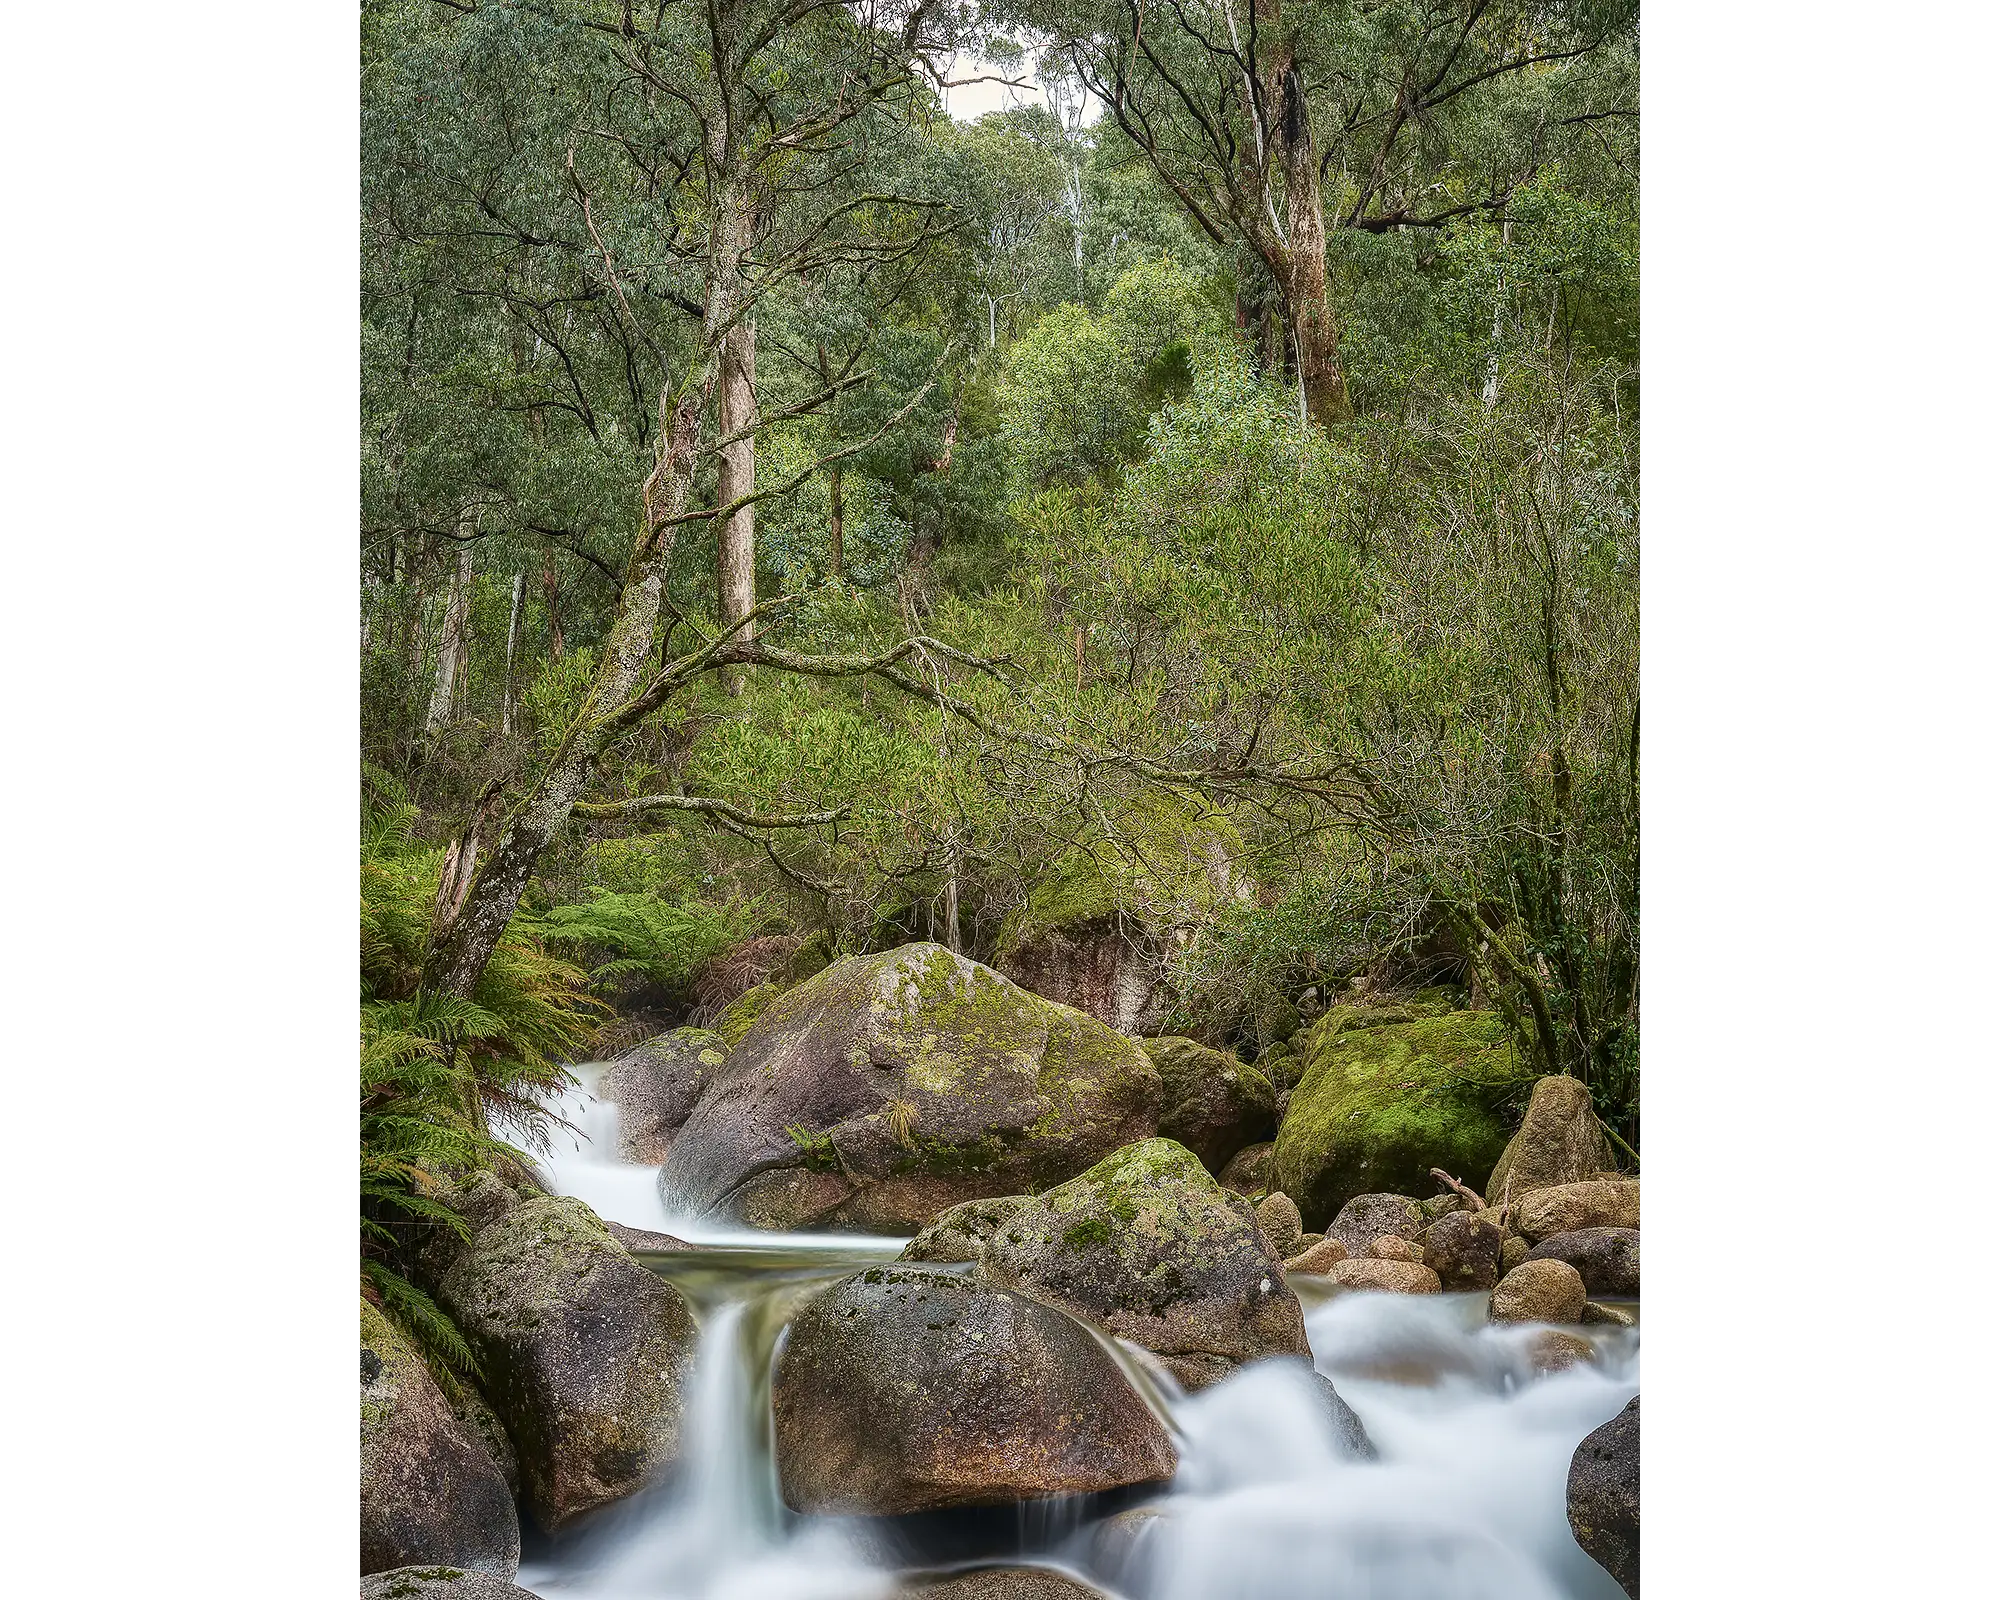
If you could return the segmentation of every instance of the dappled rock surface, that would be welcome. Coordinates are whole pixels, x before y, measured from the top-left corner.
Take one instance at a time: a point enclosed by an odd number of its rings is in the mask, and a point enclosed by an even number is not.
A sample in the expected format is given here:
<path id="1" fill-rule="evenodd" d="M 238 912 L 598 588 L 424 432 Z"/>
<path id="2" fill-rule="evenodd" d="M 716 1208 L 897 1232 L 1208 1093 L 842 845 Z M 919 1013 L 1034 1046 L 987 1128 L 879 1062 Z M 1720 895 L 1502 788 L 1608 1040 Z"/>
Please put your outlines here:
<path id="1" fill-rule="evenodd" d="M 1031 1195 L 1017 1195 L 966 1201 L 943 1212 L 904 1247 L 899 1259 L 915 1262 L 955 1263 L 977 1261 L 994 1232 L 1022 1206 L 1034 1203 Z"/>
<path id="2" fill-rule="evenodd" d="M 441 1565 L 412 1565 L 369 1575 L 360 1582 L 360 1600 L 538 1600 L 534 1593 L 493 1574 Z"/>
<path id="3" fill-rule="evenodd" d="M 1157 1138 L 1133 1145 L 1015 1211 L 985 1243 L 981 1271 L 988 1281 L 1023 1291 L 1156 1353 L 1185 1388 L 1202 1388 L 1249 1360 L 1272 1354 L 1309 1354 L 1300 1304 L 1283 1278 L 1282 1264 L 1243 1199 L 1222 1189 L 1184 1146 Z"/>
<path id="4" fill-rule="evenodd" d="M 1408 1196 L 1397 1194 L 1367 1194 L 1353 1197 L 1346 1203 L 1325 1231 L 1327 1237 L 1338 1239 L 1352 1257 L 1366 1256 L 1376 1237 L 1391 1234 L 1412 1240 L 1421 1239 L 1426 1224 L 1420 1206 Z"/>
<path id="5" fill-rule="evenodd" d="M 1218 1173 L 1218 1181 L 1223 1187 L 1247 1197 L 1261 1195 L 1270 1189 L 1273 1152 L 1276 1147 L 1271 1142 L 1249 1145 L 1237 1152 Z"/>
<path id="6" fill-rule="evenodd" d="M 598 1079 L 596 1097 L 618 1106 L 620 1158 L 646 1166 L 664 1161 L 673 1140 L 686 1121 L 710 1075 L 723 1061 L 729 1046 L 719 1034 L 698 1028 L 680 1028 L 647 1041 L 615 1060 Z"/>
<path id="7" fill-rule="evenodd" d="M 1612 1155 L 1597 1118 L 1587 1087 L 1574 1077 L 1550 1075 L 1535 1082 L 1522 1123 L 1493 1166 L 1484 1191 L 1488 1203 L 1498 1206 L 1533 1190 L 1588 1180 L 1613 1167 Z M 1465 1173 L 1467 1182 L 1478 1182 L 1477 1173 Z"/>
<path id="8" fill-rule="evenodd" d="M 1553 1260 L 1530 1260 L 1508 1272 L 1493 1291 L 1489 1314 L 1492 1321 L 1505 1322 L 1579 1323 L 1586 1297 L 1583 1280 L 1574 1267 L 1565 1262 Z"/>
<path id="9" fill-rule="evenodd" d="M 1158 1133 L 1190 1148 L 1211 1172 L 1220 1172 L 1247 1145 L 1269 1138 L 1274 1130 L 1275 1093 L 1262 1074 L 1233 1056 L 1184 1038 L 1167 1037 L 1139 1041 L 1159 1070 L 1162 1087 Z"/>
<path id="10" fill-rule="evenodd" d="M 1639 1183 L 1638 1179 L 1586 1181 L 1532 1192 L 1517 1198 L 1508 1209 L 1515 1229 L 1533 1245 L 1557 1234 L 1595 1228 L 1639 1229 L 1640 1223 Z"/>
<path id="11" fill-rule="evenodd" d="M 652 1230 L 633 1228 L 608 1220 L 605 1225 L 612 1237 L 633 1253 L 675 1253 L 693 1250 L 697 1247 L 677 1237 Z"/>
<path id="12" fill-rule="evenodd" d="M 1567 1262 L 1579 1271 L 1589 1295 L 1619 1298 L 1637 1297 L 1640 1293 L 1640 1236 L 1636 1229 L 1616 1227 L 1592 1227 L 1551 1235 L 1528 1251 L 1527 1260 L 1553 1259 Z"/>
<path id="13" fill-rule="evenodd" d="M 805 1513 L 893 1514 L 957 1506 L 995 1505 L 1045 1495 L 1093 1492 L 1165 1479 L 1175 1471 L 1176 1456 L 1165 1430 L 1097 1339 L 1069 1318 L 1035 1300 L 935 1267 L 897 1265 L 866 1270 L 842 1281 L 813 1301 L 792 1323 L 775 1372 L 773 1402 L 777 1463 L 786 1504 Z"/>
<path id="14" fill-rule="evenodd" d="M 360 1561 L 363 1574 L 429 1561 L 506 1576 L 518 1567 L 520 1538 L 512 1494 L 484 1444 L 454 1413 L 423 1362 L 375 1307 L 363 1300 L 360 1312 Z"/>
<path id="15" fill-rule="evenodd" d="M 1348 1259 L 1347 1249 L 1336 1239 L 1324 1239 L 1284 1262 L 1285 1271 L 1322 1275 L 1329 1274 L 1335 1264 Z"/>
<path id="16" fill-rule="evenodd" d="M 696 1325 L 680 1293 L 637 1262 L 581 1200 L 542 1197 L 522 1203 L 480 1230 L 440 1285 L 442 1302 L 483 1362 L 491 1398 L 519 1452 L 523 1497 L 539 1525 L 552 1533 L 588 1510 L 632 1492 L 678 1452 L 682 1411 L 682 1381 L 693 1352 Z"/>
<path id="17" fill-rule="evenodd" d="M 935 1600 L 1105 1600 L 1103 1592 L 1075 1578 L 1045 1568 L 1009 1567 L 986 1569 L 918 1583 L 898 1590 L 899 1595 Z"/>
<path id="18" fill-rule="evenodd" d="M 939 945 L 919 943 L 838 963 L 775 998 L 713 1076 L 661 1169 L 660 1190 L 670 1209 L 729 1214 L 759 1227 L 794 1228 L 823 1224 L 914 1231 L 963 1199 L 1023 1192 L 1067 1179 L 1120 1146 L 1152 1133 L 1159 1105 L 1159 1072 L 1138 1044 L 1073 1009 L 1051 1003 Z"/>
<path id="19" fill-rule="evenodd" d="M 1595 1348 L 1586 1338 L 1556 1328 L 1539 1330 L 1528 1342 L 1526 1352 L 1531 1366 L 1538 1375 L 1547 1375 L 1570 1370 L 1579 1365 L 1589 1365 L 1596 1361 Z"/>
<path id="20" fill-rule="evenodd" d="M 1354 1195 L 1385 1192 L 1429 1193 L 1432 1167 L 1459 1174 L 1488 1172 L 1507 1144 L 1508 1130 L 1491 1108 L 1497 1089 L 1519 1075 L 1505 1023 L 1493 1012 L 1455 1012 L 1419 1017 L 1406 1008 L 1337 1006 L 1293 1042 L 1306 1066 L 1288 1104 L 1276 1141 L 1275 1182 L 1298 1203 L 1307 1227 L 1321 1227 Z"/>
<path id="21" fill-rule="evenodd" d="M 1290 1198 L 1282 1193 L 1273 1193 L 1257 1204 L 1255 1214 L 1258 1225 L 1273 1248 L 1282 1256 L 1300 1243 L 1303 1233 L 1299 1211 Z"/>
<path id="22" fill-rule="evenodd" d="M 1422 1262 L 1424 1255 L 1422 1247 L 1411 1241 L 1395 1234 L 1381 1236 L 1372 1241 L 1367 1252 L 1369 1259 L 1410 1262 Z"/>
<path id="23" fill-rule="evenodd" d="M 1340 1261 L 1334 1265 L 1329 1275 L 1343 1288 L 1381 1292 L 1406 1293 L 1438 1293 L 1441 1287 L 1438 1275 L 1428 1267 L 1420 1263 L 1363 1258 Z"/>
<path id="24" fill-rule="evenodd" d="M 1449 1291 L 1490 1291 L 1499 1280 L 1502 1243 L 1502 1232 L 1496 1224 L 1472 1213 L 1452 1212 L 1438 1219 L 1423 1233 L 1423 1260 L 1437 1273 L 1443 1288 Z"/>
<path id="25" fill-rule="evenodd" d="M 1640 1543 L 1639 1500 L 1640 1407 L 1636 1395 L 1619 1415 L 1587 1435 L 1574 1452 L 1567 1479 L 1567 1517 L 1578 1544 L 1619 1583 L 1629 1597 L 1638 1600 Z"/>

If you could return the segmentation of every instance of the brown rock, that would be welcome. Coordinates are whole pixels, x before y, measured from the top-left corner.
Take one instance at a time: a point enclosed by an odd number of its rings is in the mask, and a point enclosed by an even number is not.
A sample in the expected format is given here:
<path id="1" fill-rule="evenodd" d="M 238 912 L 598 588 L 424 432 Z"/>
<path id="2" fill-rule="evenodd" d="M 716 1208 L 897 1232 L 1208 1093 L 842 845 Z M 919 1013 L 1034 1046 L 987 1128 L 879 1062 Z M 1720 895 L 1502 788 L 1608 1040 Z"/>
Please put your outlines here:
<path id="1" fill-rule="evenodd" d="M 899 1595 L 933 1600 L 1105 1600 L 1103 1592 L 1065 1574 L 1039 1567 L 1007 1567 L 986 1569 L 923 1582 L 899 1590 Z"/>
<path id="2" fill-rule="evenodd" d="M 1268 1192 L 1271 1182 L 1270 1170 L 1274 1144 L 1260 1143 L 1245 1147 L 1233 1156 L 1218 1175 L 1218 1181 L 1227 1189 L 1246 1196 L 1257 1196 Z"/>
<path id="3" fill-rule="evenodd" d="M 1489 1291 L 1498 1283 L 1503 1240 L 1500 1229 L 1482 1215 L 1461 1211 L 1442 1216 L 1425 1231 L 1423 1259 L 1438 1275 L 1444 1288 L 1449 1291 Z"/>
<path id="4" fill-rule="evenodd" d="M 1536 1372 L 1544 1375 L 1569 1370 L 1577 1365 L 1594 1363 L 1597 1355 L 1594 1348 L 1586 1338 L 1557 1329 L 1547 1329 L 1536 1334 L 1527 1345 L 1528 1360 Z"/>
<path id="5" fill-rule="evenodd" d="M 1322 1275 L 1330 1274 L 1336 1264 L 1348 1259 L 1347 1248 L 1336 1239 L 1324 1239 L 1283 1264 L 1286 1271 Z"/>
<path id="6" fill-rule="evenodd" d="M 1619 1415 L 1585 1437 L 1573 1455 L 1567 1481 L 1567 1518 L 1578 1544 L 1621 1585 L 1630 1600 L 1639 1598 L 1639 1399 L 1635 1396 Z"/>
<path id="7" fill-rule="evenodd" d="M 997 1505 L 1051 1494 L 1084 1493 L 1165 1480 L 1177 1465 L 1167 1433 L 1095 1337 L 1057 1310 L 934 1266 L 875 1267 L 843 1280 L 814 1300 L 793 1322 L 774 1375 L 772 1400 L 777 1462 L 784 1499 L 796 1511 L 834 1514 L 894 1514 L 955 1506 Z"/>
<path id="8" fill-rule="evenodd" d="M 1517 1234 L 1507 1234 L 1502 1238 L 1499 1266 L 1502 1274 L 1510 1272 L 1525 1262 L 1531 1247 L 1526 1239 Z"/>
<path id="9" fill-rule="evenodd" d="M 1365 1255 L 1376 1238 L 1388 1234 L 1419 1241 L 1427 1222 L 1418 1203 L 1408 1196 L 1384 1193 L 1359 1195 L 1347 1201 L 1326 1231 L 1328 1237 L 1340 1239 L 1352 1258 Z"/>
<path id="10" fill-rule="evenodd" d="M 1281 1256 L 1291 1253 L 1297 1245 L 1303 1233 L 1298 1207 L 1288 1196 L 1280 1192 L 1270 1195 L 1257 1205 L 1255 1214 L 1258 1224 L 1276 1252 Z"/>
<path id="11" fill-rule="evenodd" d="M 360 1584 L 359 1600 L 538 1600 L 533 1593 L 490 1573 L 465 1570 L 445 1565 L 421 1564 L 379 1572 L 365 1577 Z"/>
<path id="12" fill-rule="evenodd" d="M 1219 1171 L 1248 1144 L 1271 1137 L 1275 1130 L 1273 1089 L 1262 1073 L 1232 1056 L 1183 1037 L 1141 1039 L 1140 1045 L 1153 1060 L 1162 1080 L 1158 1134 L 1187 1146 L 1211 1172 Z"/>
<path id="13" fill-rule="evenodd" d="M 1624 1327 L 1636 1326 L 1636 1319 L 1629 1313 L 1621 1309 L 1604 1305 L 1593 1301 L 1586 1301 L 1580 1320 L 1584 1325 L 1597 1324 Z"/>
<path id="14" fill-rule="evenodd" d="M 1529 1252 L 1528 1259 L 1555 1259 L 1569 1262 L 1582 1276 L 1589 1295 L 1628 1298 L 1640 1295 L 1640 1236 L 1637 1230 L 1614 1227 L 1590 1227 L 1547 1236 Z"/>
<path id="15" fill-rule="evenodd" d="M 1579 1321 L 1586 1296 L 1581 1275 L 1565 1261 L 1527 1261 L 1506 1274 L 1494 1291 L 1488 1315 L 1494 1322 L 1537 1322 L 1574 1324 Z"/>
<path id="16" fill-rule="evenodd" d="M 1441 1288 L 1438 1274 L 1420 1263 L 1371 1259 L 1350 1259 L 1335 1264 L 1330 1275 L 1342 1288 L 1400 1293 L 1438 1293 Z"/>
<path id="17" fill-rule="evenodd" d="M 1389 1261 L 1422 1262 L 1424 1258 L 1424 1249 L 1415 1242 L 1393 1234 L 1380 1236 L 1371 1242 L 1367 1253 L 1370 1258 Z"/>
<path id="18" fill-rule="evenodd" d="M 1611 1152 L 1594 1111 L 1589 1091 L 1577 1078 L 1547 1075 L 1535 1083 L 1522 1124 L 1497 1160 L 1483 1193 L 1494 1206 L 1533 1190 L 1580 1182 L 1612 1166 Z M 1468 1182 L 1477 1181 L 1473 1174 L 1465 1174 Z"/>
<path id="19" fill-rule="evenodd" d="M 1534 1244 L 1557 1234 L 1592 1228 L 1638 1229 L 1641 1223 L 1638 1179 L 1587 1181 L 1538 1190 L 1518 1196 L 1510 1208 L 1514 1228 Z"/>

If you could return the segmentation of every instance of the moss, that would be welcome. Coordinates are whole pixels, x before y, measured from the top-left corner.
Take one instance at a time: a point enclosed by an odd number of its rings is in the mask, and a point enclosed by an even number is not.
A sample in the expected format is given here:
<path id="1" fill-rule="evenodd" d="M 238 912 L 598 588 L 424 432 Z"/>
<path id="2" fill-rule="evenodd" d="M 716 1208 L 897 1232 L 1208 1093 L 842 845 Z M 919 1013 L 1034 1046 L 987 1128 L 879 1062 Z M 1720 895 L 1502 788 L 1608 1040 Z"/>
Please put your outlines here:
<path id="1" fill-rule="evenodd" d="M 734 1048 L 784 991 L 776 982 L 765 982 L 750 989 L 727 1007 L 716 1019 L 711 1031 L 722 1039 L 728 1048 Z"/>
<path id="2" fill-rule="evenodd" d="M 1503 1020 L 1492 1012 L 1451 1012 L 1422 1018 L 1407 1007 L 1377 1009 L 1338 1007 L 1296 1042 L 1305 1067 L 1278 1135 L 1274 1157 L 1277 1185 L 1297 1202 L 1308 1228 L 1322 1228 L 1346 1200 L 1361 1192 L 1426 1193 L 1434 1186 L 1428 1169 L 1438 1166 L 1459 1176 L 1490 1171 L 1511 1131 L 1495 1109 L 1528 1075 L 1518 1063 Z"/>

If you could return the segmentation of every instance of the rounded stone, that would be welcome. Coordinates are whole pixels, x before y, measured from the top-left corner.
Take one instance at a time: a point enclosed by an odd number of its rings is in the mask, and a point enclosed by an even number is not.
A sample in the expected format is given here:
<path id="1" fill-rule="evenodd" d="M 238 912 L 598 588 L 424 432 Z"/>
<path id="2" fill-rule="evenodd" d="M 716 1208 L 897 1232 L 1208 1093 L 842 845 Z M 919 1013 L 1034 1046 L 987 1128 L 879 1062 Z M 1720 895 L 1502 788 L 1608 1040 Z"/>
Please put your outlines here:
<path id="1" fill-rule="evenodd" d="M 1492 1168 L 1485 1190 L 1486 1199 L 1495 1206 L 1533 1190 L 1583 1181 L 1612 1167 L 1612 1157 L 1586 1086 L 1572 1076 L 1550 1075 L 1535 1082 L 1522 1123 Z M 1467 1181 L 1476 1181 L 1474 1174 L 1466 1174 Z"/>
<path id="2" fill-rule="evenodd" d="M 1271 1188 L 1271 1167 L 1274 1144 L 1260 1143 L 1247 1146 L 1233 1155 L 1218 1175 L 1218 1181 L 1231 1191 L 1250 1197 L 1264 1195 Z"/>
<path id="3" fill-rule="evenodd" d="M 1367 1254 L 1372 1259 L 1388 1261 L 1423 1262 L 1424 1252 L 1420 1245 L 1396 1235 L 1381 1235 L 1370 1243 Z"/>
<path id="4" fill-rule="evenodd" d="M 1586 1297 L 1582 1278 L 1575 1268 L 1560 1260 L 1526 1261 L 1508 1273 L 1493 1291 L 1488 1317 L 1494 1322 L 1531 1322 L 1573 1324 L 1580 1321 Z"/>
<path id="5" fill-rule="evenodd" d="M 1557 1234 L 1595 1228 L 1639 1229 L 1640 1223 L 1640 1188 L 1638 1179 L 1586 1181 L 1519 1194 L 1508 1209 L 1515 1229 L 1534 1244 Z"/>
<path id="6" fill-rule="evenodd" d="M 1190 1148 L 1211 1172 L 1221 1171 L 1245 1146 L 1269 1138 L 1274 1130 L 1275 1093 L 1263 1074 L 1232 1056 L 1185 1038 L 1169 1037 L 1140 1040 L 1141 1046 L 1154 1061 L 1162 1082 L 1158 1133 Z"/>
<path id="7" fill-rule="evenodd" d="M 1551 1259 L 1566 1261 L 1578 1270 L 1590 1295 L 1632 1299 L 1640 1295 L 1640 1236 L 1638 1230 L 1614 1227 L 1591 1227 L 1550 1235 L 1528 1252 L 1528 1260 Z"/>
<path id="8" fill-rule="evenodd" d="M 1324 1239 L 1284 1263 L 1285 1271 L 1322 1275 L 1330 1274 L 1335 1265 L 1348 1259 L 1347 1248 L 1336 1239 Z"/>
<path id="9" fill-rule="evenodd" d="M 1330 1274 L 1336 1283 L 1347 1289 L 1413 1294 L 1441 1292 L 1441 1284 L 1436 1273 L 1420 1263 L 1371 1259 L 1352 1259 L 1335 1263 Z"/>
<path id="10" fill-rule="evenodd" d="M 1640 1461 L 1639 1397 L 1635 1396 L 1619 1415 L 1587 1435 L 1574 1452 L 1567 1479 L 1567 1512 L 1572 1533 L 1583 1550 L 1618 1582 L 1630 1600 L 1638 1600 L 1640 1544 L 1639 1511 Z"/>
<path id="11" fill-rule="evenodd" d="M 680 1028 L 650 1039 L 618 1058 L 603 1073 L 596 1084 L 596 1098 L 618 1106 L 620 1155 L 623 1160 L 644 1165 L 663 1163 L 674 1139 L 686 1121 L 711 1075 L 722 1063 L 729 1047 L 719 1034 L 699 1028 Z"/>
<path id="12" fill-rule="evenodd" d="M 1499 1226 L 1477 1214 L 1460 1211 L 1442 1216 L 1424 1232 L 1424 1262 L 1437 1272 L 1445 1289 L 1453 1291 L 1490 1291 L 1499 1280 L 1503 1241 Z"/>
<path id="13" fill-rule="evenodd" d="M 1278 1192 L 1268 1196 L 1257 1205 L 1255 1211 L 1257 1222 L 1274 1249 L 1282 1256 L 1296 1246 L 1303 1233 L 1298 1208 L 1286 1193 Z"/>
<path id="14" fill-rule="evenodd" d="M 1426 1221 L 1417 1202 L 1408 1196 L 1397 1194 L 1369 1194 L 1351 1197 L 1325 1231 L 1328 1237 L 1339 1239 L 1352 1258 L 1366 1255 L 1376 1238 L 1390 1234 L 1413 1240 L 1420 1240 Z"/>

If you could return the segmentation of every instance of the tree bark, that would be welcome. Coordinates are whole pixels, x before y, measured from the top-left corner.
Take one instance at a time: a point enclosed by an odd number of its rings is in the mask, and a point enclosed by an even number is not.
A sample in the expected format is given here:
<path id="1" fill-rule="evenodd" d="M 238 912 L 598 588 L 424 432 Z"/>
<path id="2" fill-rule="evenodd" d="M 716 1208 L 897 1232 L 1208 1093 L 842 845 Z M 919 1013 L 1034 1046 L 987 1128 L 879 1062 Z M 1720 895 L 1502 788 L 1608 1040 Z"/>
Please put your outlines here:
<path id="1" fill-rule="evenodd" d="M 434 739 L 450 719 L 454 705 L 454 695 L 465 650 L 473 576 L 472 516 L 469 512 L 461 518 L 457 563 L 448 597 L 430 703 L 425 722 L 425 737 Z"/>
<path id="2" fill-rule="evenodd" d="M 1284 170 L 1286 187 L 1285 236 L 1280 277 L 1298 365 L 1299 380 L 1309 417 L 1321 427 L 1353 419 L 1353 410 L 1339 356 L 1339 327 L 1328 296 L 1326 240 L 1317 156 L 1306 92 L 1287 42 L 1273 77 L 1271 101 L 1278 109 L 1274 122 L 1275 149 Z"/>
<path id="3" fill-rule="evenodd" d="M 743 506 L 718 527 L 718 566 L 719 622 L 725 629 L 748 615 L 755 605 L 755 507 Z M 755 418 L 754 385 L 755 321 L 747 317 L 730 330 L 724 346 L 719 401 L 719 429 L 724 437 L 753 425 Z M 719 454 L 717 498 L 720 505 L 755 492 L 755 440 L 753 434 L 723 446 Z"/>
<path id="4" fill-rule="evenodd" d="M 523 609 L 525 573 L 517 573 L 513 578 L 503 678 L 501 733 L 503 737 L 511 735 L 513 728 L 514 698 L 514 668 L 519 646 Z"/>
<path id="5" fill-rule="evenodd" d="M 844 499 L 842 462 L 835 462 L 828 468 L 829 488 L 829 575 L 837 580 L 844 580 Z"/>

